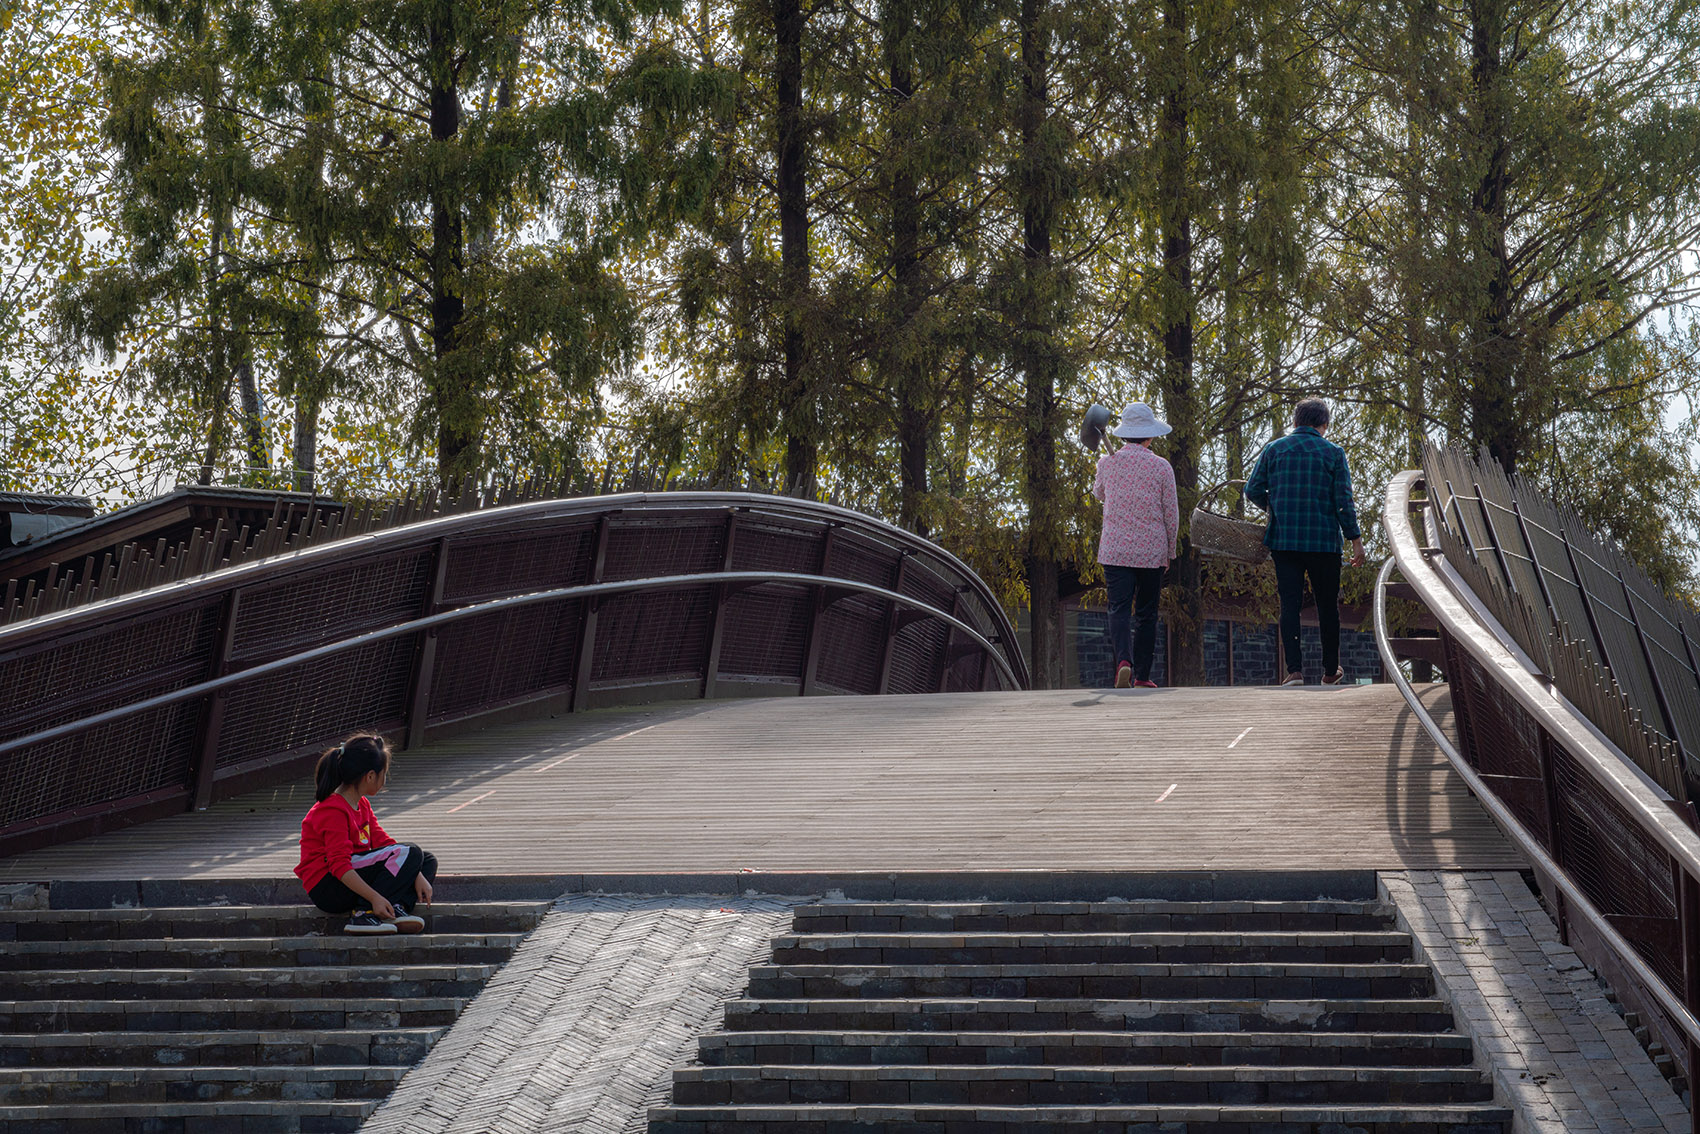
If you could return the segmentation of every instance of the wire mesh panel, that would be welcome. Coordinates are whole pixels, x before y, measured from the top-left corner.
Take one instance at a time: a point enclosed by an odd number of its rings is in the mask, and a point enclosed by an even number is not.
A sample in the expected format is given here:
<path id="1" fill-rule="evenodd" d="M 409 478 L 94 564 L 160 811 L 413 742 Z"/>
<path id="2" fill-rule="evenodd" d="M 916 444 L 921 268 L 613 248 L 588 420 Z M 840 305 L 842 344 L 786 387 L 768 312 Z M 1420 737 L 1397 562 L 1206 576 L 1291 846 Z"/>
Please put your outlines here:
<path id="1" fill-rule="evenodd" d="M 738 591 L 728 598 L 723 608 L 724 625 L 718 673 L 723 677 L 800 683 L 807 650 L 809 628 L 813 619 L 814 600 L 812 588 L 773 582 Z"/>
<path id="2" fill-rule="evenodd" d="M 831 543 L 822 574 L 891 589 L 896 580 L 899 556 L 895 548 L 850 535 L 837 534 Z"/>
<path id="3" fill-rule="evenodd" d="M 960 692 L 977 691 L 987 687 L 989 681 L 994 689 L 1001 684 L 999 679 L 991 676 L 988 672 L 992 667 L 986 654 L 979 649 L 966 653 L 951 664 L 946 674 L 943 688 L 944 692 Z"/>
<path id="4" fill-rule="evenodd" d="M 599 609 L 590 681 L 597 683 L 691 677 L 701 678 L 707 654 L 708 637 L 714 594 L 709 586 L 619 595 L 604 599 Z"/>
<path id="5" fill-rule="evenodd" d="M 23 736 L 152 696 L 194 684 L 207 676 L 217 635 L 219 603 L 204 601 L 192 605 L 176 607 L 108 629 L 106 633 L 76 632 L 36 641 L 0 658 L 0 740 Z"/>
<path id="6" fill-rule="evenodd" d="M 892 645 L 892 661 L 888 693 L 930 693 L 938 691 L 944 665 L 949 631 L 945 625 L 933 620 L 909 624 L 901 629 Z"/>
<path id="7" fill-rule="evenodd" d="M 1466 653 L 1455 648 L 1449 652 L 1454 712 L 1468 724 L 1467 741 L 1474 766 L 1533 836 L 1550 850 L 1548 823 L 1549 810 L 1541 759 L 1542 733 L 1537 723 L 1489 673 Z"/>
<path id="8" fill-rule="evenodd" d="M 476 533 L 447 542 L 442 600 L 446 604 L 462 604 L 503 596 L 567 587 L 590 581 L 594 559 L 597 525 L 593 520 L 559 528 L 544 528 L 511 533 Z"/>
<path id="9" fill-rule="evenodd" d="M 1677 927 L 1677 903 L 1669 854 L 1581 767 L 1576 757 L 1561 745 L 1552 744 L 1554 779 L 1562 806 L 1560 820 L 1564 834 L 1563 866 L 1596 906 L 1679 997 L 1683 989 L 1683 963 Z"/>
<path id="10" fill-rule="evenodd" d="M 825 525 L 811 524 L 782 525 L 774 519 L 758 514 L 741 516 L 733 546 L 732 569 L 742 571 L 757 570 L 804 574 L 816 573 L 821 565 L 821 551 Z"/>
<path id="11" fill-rule="evenodd" d="M 602 578 L 608 581 L 719 571 L 723 559 L 726 524 L 724 513 L 714 515 L 669 516 L 653 518 L 622 515 L 614 519 L 610 526 Z"/>
<path id="12" fill-rule="evenodd" d="M 881 665 L 884 658 L 886 613 L 884 601 L 853 595 L 835 602 L 824 611 L 821 623 L 822 639 L 816 673 L 816 682 L 826 691 L 866 694 L 878 694 Z"/>
<path id="13" fill-rule="evenodd" d="M 433 575 L 433 553 L 430 547 L 411 547 L 361 560 L 326 563 L 316 570 L 302 572 L 273 583 L 242 590 L 231 656 L 232 663 L 251 663 L 284 656 L 324 643 L 408 620 L 420 614 Z"/>
<path id="14" fill-rule="evenodd" d="M 191 754 L 195 749 L 202 703 L 189 702 L 160 707 L 47 743 L 31 746 L 0 757 L 0 781 L 7 788 L 0 796 L 0 829 L 40 818 L 175 789 L 187 795 Z"/>
<path id="15" fill-rule="evenodd" d="M 331 656 L 293 666 L 236 687 L 229 693 L 217 750 L 217 767 L 222 770 L 285 753 L 334 744 L 355 729 L 380 731 L 395 728 L 403 721 L 413 666 L 414 642 L 409 636 L 378 641 Z"/>
<path id="16" fill-rule="evenodd" d="M 571 599 L 524 608 L 496 611 L 450 624 L 438 632 L 435 664 L 427 718 L 434 723 L 457 719 L 497 706 L 545 694 L 570 692 L 574 684 L 579 638 L 585 604 L 583 599 Z"/>

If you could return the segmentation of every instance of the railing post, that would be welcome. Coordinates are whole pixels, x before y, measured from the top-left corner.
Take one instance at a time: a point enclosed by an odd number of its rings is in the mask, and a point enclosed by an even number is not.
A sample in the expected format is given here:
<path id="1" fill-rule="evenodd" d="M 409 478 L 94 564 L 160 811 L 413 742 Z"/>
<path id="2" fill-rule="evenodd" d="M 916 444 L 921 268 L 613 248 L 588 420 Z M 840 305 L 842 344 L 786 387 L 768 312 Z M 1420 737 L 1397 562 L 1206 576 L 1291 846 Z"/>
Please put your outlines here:
<path id="1" fill-rule="evenodd" d="M 581 712 L 587 709 L 600 600 L 594 596 L 586 599 L 577 652 L 572 699 L 572 712 Z M 613 513 L 605 513 L 600 517 L 596 539 L 590 584 L 602 582 Z"/>
<path id="2" fill-rule="evenodd" d="M 1683 957 L 1684 1003 L 1691 1013 L 1700 1013 L 1700 883 L 1673 859 L 1672 864 L 1678 886 L 1678 904 Z M 1700 1046 L 1693 1037 L 1685 1034 L 1687 1065 L 1686 1069 L 1692 1099 L 1697 1088 L 1697 1079 L 1700 1075 Z M 1691 1131 L 1700 1134 L 1700 1105 L 1691 1108 Z"/>
<path id="3" fill-rule="evenodd" d="M 209 696 L 193 772 L 193 789 L 192 806 L 194 810 L 203 810 L 212 803 L 218 746 L 227 700 L 226 691 L 221 689 Z M 217 639 L 205 680 L 211 680 L 225 675 L 233 648 L 236 624 L 240 606 L 241 588 L 233 588 L 226 596 L 220 607 L 220 618 Z"/>
<path id="4" fill-rule="evenodd" d="M 433 682 L 438 641 L 436 628 L 422 631 L 416 648 L 415 663 L 408 701 L 404 748 L 413 749 L 423 743 L 429 708 L 429 700 Z M 440 609 L 445 584 L 447 560 L 447 537 L 436 540 L 433 552 L 432 580 L 422 604 L 420 617 L 429 617 Z"/>
<path id="5" fill-rule="evenodd" d="M 809 627 L 803 671 L 800 677 L 799 695 L 806 696 L 813 692 L 817 673 L 824 617 L 827 606 L 825 586 L 816 586 L 813 595 L 813 609 Z M 824 533 L 818 574 L 824 576 L 828 574 L 827 570 L 833 546 L 838 534 L 839 524 L 831 522 Z"/>
<path id="6" fill-rule="evenodd" d="M 1543 602 L 1547 608 L 1549 616 L 1555 627 L 1558 623 L 1558 613 L 1551 596 L 1549 588 L 1545 580 L 1542 565 L 1535 550 L 1534 544 L 1530 537 L 1527 523 L 1521 512 L 1515 494 L 1512 495 L 1512 509 L 1524 546 L 1529 550 L 1531 561 Z"/>
<path id="7" fill-rule="evenodd" d="M 894 656 L 895 638 L 900 629 L 898 603 L 888 602 L 885 623 L 885 638 L 876 693 L 883 695 L 889 693 L 889 684 Z M 902 592 L 906 578 L 908 561 L 913 552 L 910 548 L 900 548 L 896 577 L 891 590 Z"/>
<path id="8" fill-rule="evenodd" d="M 701 695 L 704 700 L 713 698 L 715 694 L 716 677 L 722 645 L 724 622 L 724 608 L 730 593 L 727 584 L 719 583 L 714 586 L 714 597 L 710 615 L 710 626 Z M 738 523 L 738 509 L 729 509 L 726 524 L 721 571 L 732 571 L 735 539 Z"/>
<path id="9" fill-rule="evenodd" d="M 1479 483 L 1472 481 L 1477 508 L 1481 516 L 1486 534 L 1499 567 L 1500 577 L 1504 582 L 1507 594 L 1515 594 L 1515 583 L 1496 532 L 1492 516 L 1488 509 L 1488 503 Z"/>
<path id="10" fill-rule="evenodd" d="M 1536 755 L 1542 777 L 1544 801 L 1544 817 L 1547 829 L 1547 844 L 1550 858 L 1562 868 L 1566 867 L 1566 859 L 1557 779 L 1555 772 L 1551 738 L 1545 728 L 1538 726 L 1539 736 Z M 1554 912 L 1561 943 L 1568 944 L 1568 917 L 1562 890 L 1554 882 Z"/>
<path id="11" fill-rule="evenodd" d="M 953 664 L 952 651 L 955 628 L 947 622 L 945 643 L 942 655 L 941 670 L 937 688 L 937 692 L 945 692 L 950 671 Z M 960 616 L 962 585 L 958 585 L 953 588 L 952 604 L 949 613 L 954 618 Z"/>

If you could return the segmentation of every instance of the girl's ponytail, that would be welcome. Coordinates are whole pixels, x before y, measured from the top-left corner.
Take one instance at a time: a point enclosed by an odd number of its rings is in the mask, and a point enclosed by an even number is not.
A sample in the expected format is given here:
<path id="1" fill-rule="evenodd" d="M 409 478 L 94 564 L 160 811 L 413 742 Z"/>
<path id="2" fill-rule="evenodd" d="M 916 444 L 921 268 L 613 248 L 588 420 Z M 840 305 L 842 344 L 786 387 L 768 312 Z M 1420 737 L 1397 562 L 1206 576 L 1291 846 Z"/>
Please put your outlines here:
<path id="1" fill-rule="evenodd" d="M 339 745 L 322 753 L 317 761 L 314 776 L 316 801 L 323 801 L 342 786 L 359 782 L 369 771 L 384 772 L 388 766 L 390 754 L 388 746 L 382 737 L 364 734 L 351 737 Z"/>

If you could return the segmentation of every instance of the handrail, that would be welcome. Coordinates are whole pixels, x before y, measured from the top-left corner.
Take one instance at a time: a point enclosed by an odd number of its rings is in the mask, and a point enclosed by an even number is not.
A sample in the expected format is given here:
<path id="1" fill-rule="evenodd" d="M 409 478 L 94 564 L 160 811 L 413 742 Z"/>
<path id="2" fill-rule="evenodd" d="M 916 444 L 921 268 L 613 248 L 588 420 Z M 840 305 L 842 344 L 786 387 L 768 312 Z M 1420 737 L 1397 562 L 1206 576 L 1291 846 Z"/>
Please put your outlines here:
<path id="1" fill-rule="evenodd" d="M 1391 518 L 1409 515 L 1410 489 L 1422 474 L 1413 470 L 1400 473 L 1389 484 L 1382 521 L 1394 553 L 1378 574 L 1373 605 L 1376 642 L 1384 668 L 1418 720 L 1454 768 L 1520 850 L 1565 894 L 1567 912 L 1579 915 L 1647 989 L 1692 1044 L 1700 1044 L 1700 1020 L 1604 916 L 1570 875 L 1550 856 L 1443 733 L 1403 675 L 1389 639 L 1385 606 L 1388 580 L 1395 565 L 1456 642 L 1496 675 L 1517 701 L 1580 757 L 1577 762 L 1663 846 L 1690 875 L 1700 874 L 1700 837 L 1676 816 L 1623 754 L 1560 708 L 1560 702 L 1488 628 L 1485 613 L 1470 608 L 1454 590 L 1463 584 L 1442 570 L 1444 559 L 1430 549 L 1434 563 L 1409 532 Z"/>
<path id="2" fill-rule="evenodd" d="M 915 598 L 882 587 L 836 577 L 759 571 L 725 571 L 577 585 L 489 600 L 374 630 L 129 704 L 0 743 L 0 756 L 34 745 L 46 743 L 143 712 L 191 700 L 286 669 L 376 642 L 432 629 L 459 620 L 500 610 L 547 602 L 656 589 L 715 583 L 783 583 L 852 591 L 905 605 L 945 622 L 972 638 L 989 656 L 1014 689 L 1022 685 L 999 649 L 966 622 Z"/>

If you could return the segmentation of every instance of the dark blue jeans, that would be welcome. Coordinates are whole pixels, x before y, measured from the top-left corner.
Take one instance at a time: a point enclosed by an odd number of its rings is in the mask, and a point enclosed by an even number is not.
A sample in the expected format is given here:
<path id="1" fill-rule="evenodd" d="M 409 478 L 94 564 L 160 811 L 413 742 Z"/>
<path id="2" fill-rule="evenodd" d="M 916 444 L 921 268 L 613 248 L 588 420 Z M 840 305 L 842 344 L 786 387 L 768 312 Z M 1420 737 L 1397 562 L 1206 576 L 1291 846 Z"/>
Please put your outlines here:
<path id="1" fill-rule="evenodd" d="M 1105 565 L 1109 610 L 1109 633 L 1117 669 L 1124 660 L 1132 665 L 1134 680 L 1149 680 L 1153 662 L 1159 604 L 1165 571 L 1163 567 L 1145 568 Z"/>
<path id="2" fill-rule="evenodd" d="M 1276 575 L 1280 606 L 1280 629 L 1287 673 L 1304 671 L 1300 619 L 1305 576 L 1309 576 L 1311 588 L 1316 601 L 1322 652 L 1322 675 L 1331 676 L 1339 666 L 1339 640 L 1340 624 L 1338 602 L 1342 565 L 1341 552 L 1306 552 L 1273 550 L 1271 554 Z"/>

